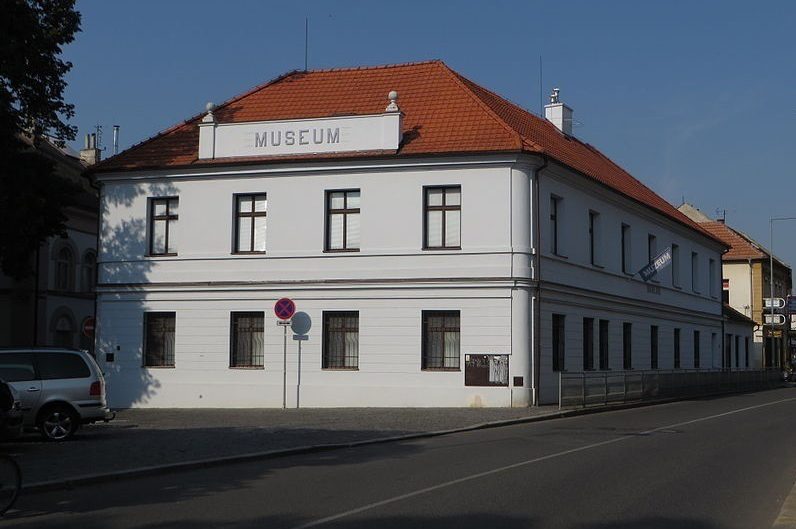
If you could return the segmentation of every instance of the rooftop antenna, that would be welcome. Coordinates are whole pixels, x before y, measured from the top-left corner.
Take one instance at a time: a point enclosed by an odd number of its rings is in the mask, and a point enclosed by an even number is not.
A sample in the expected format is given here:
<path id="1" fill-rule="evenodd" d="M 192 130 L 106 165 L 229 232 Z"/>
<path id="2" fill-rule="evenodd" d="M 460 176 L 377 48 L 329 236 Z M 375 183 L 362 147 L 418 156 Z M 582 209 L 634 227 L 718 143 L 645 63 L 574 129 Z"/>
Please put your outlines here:
<path id="1" fill-rule="evenodd" d="M 304 71 L 308 71 L 308 17 L 305 17 L 305 44 Z"/>
<path id="2" fill-rule="evenodd" d="M 106 150 L 102 146 L 102 131 L 103 127 L 98 122 L 95 126 L 95 132 L 96 136 L 95 137 L 96 139 L 94 144 L 94 148 L 101 150 Z"/>
<path id="3" fill-rule="evenodd" d="M 539 92 L 540 102 L 539 115 L 542 116 L 544 115 L 544 104 L 543 81 L 543 75 L 542 58 L 542 54 L 539 57 Z"/>

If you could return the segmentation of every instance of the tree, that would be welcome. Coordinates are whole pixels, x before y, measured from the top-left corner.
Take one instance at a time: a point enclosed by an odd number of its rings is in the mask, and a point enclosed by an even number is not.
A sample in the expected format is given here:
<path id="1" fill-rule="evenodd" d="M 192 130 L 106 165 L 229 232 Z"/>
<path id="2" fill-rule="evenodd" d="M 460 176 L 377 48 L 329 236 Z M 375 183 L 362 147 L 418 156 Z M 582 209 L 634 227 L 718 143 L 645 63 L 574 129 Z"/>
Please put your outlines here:
<path id="1" fill-rule="evenodd" d="M 74 107 L 64 101 L 65 75 L 73 65 L 60 58 L 63 46 L 73 41 L 75 33 L 80 30 L 80 15 L 75 9 L 75 0 L 0 0 L 0 121 L 0 266 L 4 273 L 20 279 L 32 272 L 31 256 L 44 239 L 65 232 L 66 216 L 62 213 L 74 194 L 73 186 L 54 174 L 54 164 L 34 151 L 45 136 L 58 145 L 75 138 L 76 129 L 65 122 L 74 115 Z"/>

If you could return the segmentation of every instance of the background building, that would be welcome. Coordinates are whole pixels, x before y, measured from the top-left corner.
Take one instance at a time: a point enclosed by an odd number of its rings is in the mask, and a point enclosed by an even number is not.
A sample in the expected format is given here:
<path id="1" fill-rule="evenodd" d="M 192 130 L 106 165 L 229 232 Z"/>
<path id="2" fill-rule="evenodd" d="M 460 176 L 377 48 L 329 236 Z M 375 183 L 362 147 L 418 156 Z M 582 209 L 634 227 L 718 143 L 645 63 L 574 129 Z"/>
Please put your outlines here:
<path id="1" fill-rule="evenodd" d="M 112 406 L 158 406 L 516 406 L 557 401 L 561 372 L 706 369 L 721 366 L 723 322 L 719 263 L 726 246 L 592 147 L 572 137 L 572 111 L 553 94 L 545 120 L 516 106 L 435 61 L 408 65 L 290 73 L 192 118 L 94 167 L 101 189 L 100 283 L 98 287 L 98 357 L 107 375 Z M 271 307 L 281 296 L 295 299 L 298 309 L 284 361 L 282 328 L 277 327 Z M 671 247 L 672 263 L 646 282 L 636 273 L 665 249 Z"/>
<path id="2" fill-rule="evenodd" d="M 98 206 L 98 192 L 84 172 L 89 163 L 98 159 L 98 151 L 93 148 L 79 154 L 66 147 L 60 148 L 44 138 L 35 148 L 40 155 L 48 158 L 55 163 L 55 173 L 77 186 L 78 190 L 73 200 L 63 213 L 67 216 L 65 237 L 52 237 L 42 243 L 32 259 L 34 264 L 34 274 L 23 280 L 17 280 L 0 274 L 0 346 L 47 345 L 72 347 L 93 350 L 93 337 L 81 333 L 83 323 L 94 316 Z"/>
<path id="3" fill-rule="evenodd" d="M 755 348 L 754 355 L 758 366 L 769 367 L 782 366 L 787 360 L 790 329 L 786 326 L 770 325 L 765 323 L 765 314 L 770 313 L 764 306 L 764 298 L 775 297 L 786 299 L 792 293 L 792 272 L 790 266 L 774 256 L 773 293 L 771 292 L 770 269 L 770 252 L 746 234 L 729 226 L 722 220 L 714 220 L 707 216 L 693 205 L 685 203 L 679 207 L 680 211 L 687 215 L 705 229 L 731 247 L 722 257 L 723 294 L 726 303 L 742 314 L 752 319 L 757 324 L 754 335 Z"/>

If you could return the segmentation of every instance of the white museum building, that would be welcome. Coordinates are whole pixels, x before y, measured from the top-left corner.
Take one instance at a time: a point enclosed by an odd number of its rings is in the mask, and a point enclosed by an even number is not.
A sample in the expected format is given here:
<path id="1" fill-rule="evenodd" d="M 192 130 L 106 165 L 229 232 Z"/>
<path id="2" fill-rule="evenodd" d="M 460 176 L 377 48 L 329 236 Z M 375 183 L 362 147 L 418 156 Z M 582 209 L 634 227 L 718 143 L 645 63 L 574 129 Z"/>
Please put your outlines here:
<path id="1" fill-rule="evenodd" d="M 171 128 L 95 166 L 92 171 L 102 186 L 96 348 L 107 379 L 111 407 L 412 407 L 523 406 L 557 402 L 560 372 L 705 369 L 721 366 L 723 325 L 720 264 L 726 246 L 590 145 L 572 136 L 572 111 L 553 94 L 544 120 L 465 78 L 438 61 L 377 67 L 291 72 Z M 290 328 L 278 326 L 273 303 L 284 297 L 294 300 L 297 311 Z M 645 281 L 638 272 L 664 252 L 668 264 Z"/>

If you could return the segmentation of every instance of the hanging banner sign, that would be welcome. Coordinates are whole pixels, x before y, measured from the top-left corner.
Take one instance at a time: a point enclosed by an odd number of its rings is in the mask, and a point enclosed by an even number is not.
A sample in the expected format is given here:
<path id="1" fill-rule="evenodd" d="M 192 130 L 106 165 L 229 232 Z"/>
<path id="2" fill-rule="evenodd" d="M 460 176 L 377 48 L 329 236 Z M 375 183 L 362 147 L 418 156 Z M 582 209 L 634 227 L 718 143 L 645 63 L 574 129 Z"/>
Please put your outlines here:
<path id="1" fill-rule="evenodd" d="M 639 271 L 639 274 L 644 281 L 648 281 L 655 276 L 657 272 L 670 264 L 672 259 L 671 248 L 668 247 L 648 264 Z"/>

